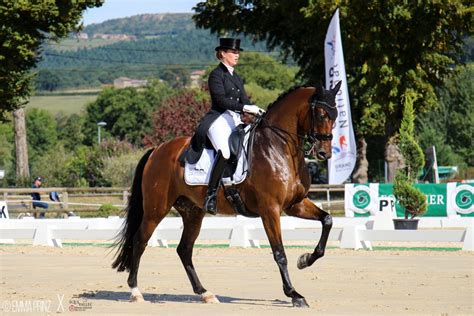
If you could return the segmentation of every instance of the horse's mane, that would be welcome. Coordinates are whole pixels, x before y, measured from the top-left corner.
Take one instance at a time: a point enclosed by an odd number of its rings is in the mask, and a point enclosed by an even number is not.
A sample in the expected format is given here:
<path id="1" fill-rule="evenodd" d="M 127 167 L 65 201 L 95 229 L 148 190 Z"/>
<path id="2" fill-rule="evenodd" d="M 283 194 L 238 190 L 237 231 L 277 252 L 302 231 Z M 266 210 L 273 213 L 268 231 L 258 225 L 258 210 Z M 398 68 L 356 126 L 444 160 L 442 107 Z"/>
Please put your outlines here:
<path id="1" fill-rule="evenodd" d="M 279 95 L 277 99 L 272 103 L 268 105 L 267 110 L 267 111 L 269 110 L 282 99 L 289 94 L 294 91 L 298 89 L 303 88 L 313 87 L 313 85 L 307 84 L 303 85 L 295 86 L 286 91 Z"/>

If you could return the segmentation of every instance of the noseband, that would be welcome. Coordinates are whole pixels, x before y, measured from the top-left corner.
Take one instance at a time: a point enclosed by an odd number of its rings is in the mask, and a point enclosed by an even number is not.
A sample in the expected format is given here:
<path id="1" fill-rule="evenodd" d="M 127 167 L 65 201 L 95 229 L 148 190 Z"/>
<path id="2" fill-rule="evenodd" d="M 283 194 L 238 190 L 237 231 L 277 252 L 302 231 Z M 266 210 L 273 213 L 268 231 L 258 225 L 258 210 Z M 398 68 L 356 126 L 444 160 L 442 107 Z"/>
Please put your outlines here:
<path id="1" fill-rule="evenodd" d="M 326 134 L 317 133 L 313 130 L 315 130 L 315 124 L 316 108 L 322 108 L 326 111 L 328 115 L 331 120 L 335 120 L 337 116 L 337 108 L 324 101 L 317 100 L 314 94 L 310 102 L 311 118 L 311 126 L 310 131 L 307 136 L 308 140 L 311 144 L 315 144 L 316 140 L 323 141 L 332 141 L 333 137 L 332 133 Z"/>

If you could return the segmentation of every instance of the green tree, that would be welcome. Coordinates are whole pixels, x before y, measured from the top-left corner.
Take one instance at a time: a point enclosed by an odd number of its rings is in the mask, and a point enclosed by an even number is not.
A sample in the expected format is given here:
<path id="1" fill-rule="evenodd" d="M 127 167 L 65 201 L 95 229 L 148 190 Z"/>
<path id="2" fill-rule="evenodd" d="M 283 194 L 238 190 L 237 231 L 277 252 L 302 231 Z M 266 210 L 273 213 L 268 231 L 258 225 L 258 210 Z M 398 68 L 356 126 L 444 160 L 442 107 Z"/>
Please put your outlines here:
<path id="1" fill-rule="evenodd" d="M 408 218 L 408 214 L 415 216 L 421 215 L 426 211 L 427 207 L 426 198 L 421 191 L 412 185 L 416 181 L 418 174 L 424 163 L 424 155 L 420 147 L 415 140 L 414 135 L 414 124 L 415 118 L 413 106 L 416 99 L 416 93 L 408 90 L 404 97 L 404 106 L 403 117 L 400 128 L 399 141 L 400 150 L 405 160 L 405 167 L 398 170 L 395 178 L 393 190 L 395 196 L 399 202 L 405 209 L 405 218 Z"/>
<path id="2" fill-rule="evenodd" d="M 445 84 L 436 91 L 439 96 L 439 105 L 431 111 L 420 116 L 417 121 L 417 138 L 424 149 L 435 145 L 438 160 L 438 164 L 443 165 L 474 166 L 474 149 L 472 145 L 472 135 L 474 135 L 474 83 L 471 78 L 474 76 L 474 64 L 463 68 L 445 81 Z"/>
<path id="3" fill-rule="evenodd" d="M 0 119 L 5 119 L 5 112 L 12 111 L 23 105 L 30 94 L 30 82 L 32 78 L 30 70 L 37 62 L 40 55 L 42 43 L 47 39 L 56 39 L 65 37 L 72 31 L 79 29 L 83 11 L 89 8 L 102 6 L 103 0 L 60 1 L 3 0 L 0 6 L 0 79 Z"/>
<path id="4" fill-rule="evenodd" d="M 182 88 L 186 86 L 190 83 L 190 72 L 184 68 L 179 66 L 176 66 L 172 67 L 166 67 L 162 72 L 160 76 L 163 80 L 167 82 L 171 87 L 176 88 Z"/>
<path id="5" fill-rule="evenodd" d="M 69 173 L 68 166 L 74 158 L 73 152 L 66 150 L 64 146 L 58 143 L 54 146 L 53 150 L 50 151 L 37 156 L 31 169 L 32 175 L 44 177 L 47 182 L 47 186 L 52 187 L 75 186 L 75 182 L 69 181 L 71 174 Z"/>
<path id="6" fill-rule="evenodd" d="M 261 53 L 251 52 L 245 52 L 244 50 L 241 54 L 237 71 L 244 79 L 246 83 L 255 83 L 265 89 L 281 91 L 287 90 L 292 87 L 297 83 L 295 77 L 299 68 L 295 67 L 289 67 L 276 60 L 272 57 Z"/>
<path id="7" fill-rule="evenodd" d="M 14 156 L 14 143 L 13 126 L 10 121 L 7 123 L 0 123 L 0 170 L 4 170 L 5 174 L 3 179 L 0 179 L 0 187 L 6 187 L 9 183 L 9 179 L 14 178 L 15 173 Z"/>
<path id="8" fill-rule="evenodd" d="M 466 162 L 469 166 L 474 166 L 474 144 L 473 140 L 474 130 L 474 64 L 470 64 L 451 79 L 446 81 L 446 84 L 441 88 L 439 93 L 440 97 L 440 103 L 446 110 L 446 138 L 447 142 L 453 149 L 456 153 L 463 157 Z"/>
<path id="9" fill-rule="evenodd" d="M 26 123 L 28 146 L 28 150 L 30 158 L 30 165 L 34 165 L 38 158 L 46 154 L 54 148 L 57 142 L 56 122 L 52 115 L 48 111 L 40 109 L 34 108 L 26 112 Z"/>
<path id="10" fill-rule="evenodd" d="M 84 116 L 76 114 L 71 114 L 70 116 L 66 116 L 60 113 L 56 116 L 57 128 L 58 140 L 64 144 L 65 149 L 72 151 L 76 148 L 75 147 L 84 142 L 85 136 L 83 132 Z"/>
<path id="11" fill-rule="evenodd" d="M 453 66 L 459 64 L 462 56 L 463 38 L 473 33 L 472 5 L 470 0 L 388 1 L 368 0 L 340 1 L 322 0 L 313 1 L 301 0 L 290 1 L 278 0 L 223 0 L 200 2 L 195 8 L 194 20 L 198 26 L 220 34 L 230 31 L 250 35 L 256 40 L 265 40 L 269 48 L 280 47 L 286 56 L 292 56 L 301 68 L 301 76 L 310 82 L 317 82 L 321 80 L 324 67 L 324 42 L 326 31 L 335 9 L 339 6 L 343 45 L 356 133 L 360 136 L 384 136 L 385 143 L 398 130 L 402 118 L 403 96 L 410 90 L 423 97 L 417 98 L 414 104 L 417 114 L 427 110 L 438 104 L 434 88 L 440 85 Z"/>
<path id="12" fill-rule="evenodd" d="M 152 121 L 152 112 L 159 104 L 164 97 L 173 93 L 170 87 L 164 84 L 155 82 L 143 91 L 134 88 L 116 89 L 112 88 L 103 90 L 95 101 L 87 106 L 86 115 L 84 119 L 84 125 L 83 132 L 85 136 L 84 143 L 88 145 L 95 144 L 97 137 L 97 122 L 104 121 L 108 124 L 101 131 L 105 137 L 108 135 L 121 140 L 127 140 L 135 145 L 142 145 L 144 135 L 151 131 Z"/>
<path id="13" fill-rule="evenodd" d="M 40 70 L 37 75 L 35 79 L 36 87 L 37 90 L 42 90 L 51 91 L 49 92 L 56 90 L 60 85 L 61 79 L 56 73 L 49 70 Z"/>

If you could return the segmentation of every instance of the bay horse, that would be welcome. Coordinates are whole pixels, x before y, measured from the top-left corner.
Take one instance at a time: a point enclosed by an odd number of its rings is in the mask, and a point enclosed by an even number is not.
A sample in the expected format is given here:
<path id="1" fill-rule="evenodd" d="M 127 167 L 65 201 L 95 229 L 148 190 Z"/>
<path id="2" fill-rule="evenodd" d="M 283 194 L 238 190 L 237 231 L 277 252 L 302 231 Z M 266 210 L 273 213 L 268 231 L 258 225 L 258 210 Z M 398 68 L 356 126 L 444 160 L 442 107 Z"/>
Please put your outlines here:
<path id="1" fill-rule="evenodd" d="M 322 225 L 322 232 L 319 242 L 312 253 L 306 253 L 300 256 L 297 263 L 299 270 L 309 266 L 324 255 L 329 232 L 332 226 L 332 217 L 306 197 L 310 186 L 310 177 L 305 163 L 303 146 L 306 140 L 310 142 L 319 160 L 328 160 L 331 156 L 332 129 L 337 113 L 335 97 L 340 87 L 340 81 L 334 88 L 327 90 L 322 87 L 297 87 L 280 96 L 268 109 L 256 128 L 251 156 L 252 165 L 245 181 L 237 186 L 247 209 L 260 216 L 282 279 L 284 294 L 292 299 L 293 307 L 308 307 L 305 298 L 297 292 L 291 283 L 287 267 L 287 260 L 282 241 L 280 219 L 282 212 L 294 217 L 320 221 Z M 217 297 L 203 287 L 197 275 L 192 259 L 194 243 L 198 236 L 205 213 L 202 209 L 207 187 L 186 185 L 184 178 L 184 166 L 178 159 L 190 143 L 190 137 L 179 137 L 148 151 L 140 160 L 137 166 L 126 211 L 126 220 L 116 243 L 119 247 L 112 268 L 122 271 L 129 271 L 128 284 L 131 289 L 131 301 L 144 301 L 143 297 L 137 286 L 137 276 L 140 259 L 152 234 L 157 226 L 174 206 L 182 218 L 184 227 L 177 251 L 194 291 L 205 303 L 219 303 Z M 217 200 L 219 214 L 234 215 L 235 211 L 225 198 L 222 188 L 219 188 Z"/>

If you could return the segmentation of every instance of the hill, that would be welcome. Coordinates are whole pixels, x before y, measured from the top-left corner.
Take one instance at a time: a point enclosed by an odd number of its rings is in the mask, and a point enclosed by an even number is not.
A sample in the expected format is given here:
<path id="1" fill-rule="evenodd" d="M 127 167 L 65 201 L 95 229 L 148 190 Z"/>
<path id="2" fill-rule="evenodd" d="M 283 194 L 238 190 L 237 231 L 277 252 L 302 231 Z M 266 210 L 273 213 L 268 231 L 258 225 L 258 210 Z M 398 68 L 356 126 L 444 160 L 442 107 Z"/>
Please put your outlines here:
<path id="1" fill-rule="evenodd" d="M 94 34 L 102 33 L 103 34 L 124 34 L 133 35 L 139 37 L 151 37 L 167 35 L 175 35 L 194 30 L 195 28 L 191 13 L 171 13 L 169 14 L 146 14 L 133 16 L 128 18 L 112 19 L 99 24 L 93 24 L 88 26 L 84 29 L 84 33 L 87 33 L 89 37 L 93 37 Z"/>
<path id="2" fill-rule="evenodd" d="M 196 29 L 192 20 L 192 14 L 147 14 L 127 18 L 110 20 L 99 24 L 94 24 L 86 27 L 84 32 L 88 39 L 67 40 L 60 43 L 52 43 L 45 47 L 42 61 L 38 65 L 39 76 L 37 81 L 39 90 L 51 90 L 71 88 L 93 87 L 112 83 L 115 78 L 125 76 L 137 79 L 156 78 L 161 78 L 171 71 L 178 74 L 189 73 L 194 70 L 207 68 L 216 64 L 214 53 L 214 48 L 218 42 L 218 37 L 206 30 Z M 248 39 L 242 37 L 242 46 L 248 51 L 266 51 L 264 43 L 253 43 Z M 82 39 L 86 36 L 81 33 Z"/>

